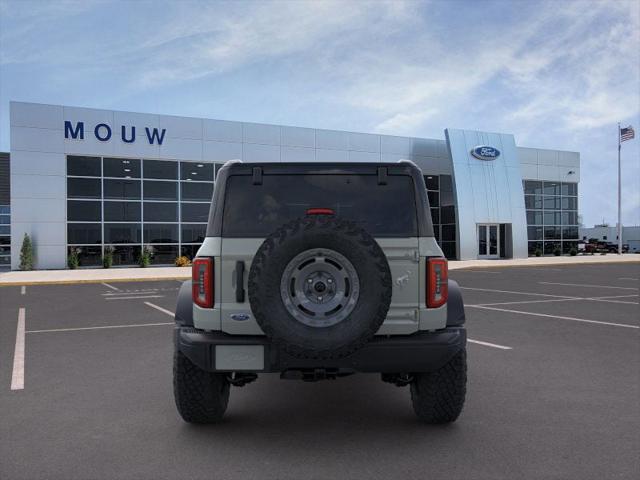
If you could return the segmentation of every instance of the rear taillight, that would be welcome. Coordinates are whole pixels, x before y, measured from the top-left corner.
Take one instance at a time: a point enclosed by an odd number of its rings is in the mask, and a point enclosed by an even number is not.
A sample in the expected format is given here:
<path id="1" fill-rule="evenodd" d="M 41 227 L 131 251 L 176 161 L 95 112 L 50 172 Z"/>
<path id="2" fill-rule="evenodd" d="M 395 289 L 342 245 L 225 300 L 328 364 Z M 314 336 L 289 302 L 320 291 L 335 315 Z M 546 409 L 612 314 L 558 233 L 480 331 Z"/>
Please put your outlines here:
<path id="1" fill-rule="evenodd" d="M 192 299 L 195 304 L 203 308 L 213 308 L 213 296 L 214 290 L 213 279 L 214 265 L 213 258 L 194 258 L 192 266 Z"/>
<path id="2" fill-rule="evenodd" d="M 448 267 L 447 260 L 443 258 L 427 258 L 427 290 L 426 295 L 427 302 L 427 307 L 432 308 L 436 308 L 442 306 L 447 302 L 448 294 Z"/>

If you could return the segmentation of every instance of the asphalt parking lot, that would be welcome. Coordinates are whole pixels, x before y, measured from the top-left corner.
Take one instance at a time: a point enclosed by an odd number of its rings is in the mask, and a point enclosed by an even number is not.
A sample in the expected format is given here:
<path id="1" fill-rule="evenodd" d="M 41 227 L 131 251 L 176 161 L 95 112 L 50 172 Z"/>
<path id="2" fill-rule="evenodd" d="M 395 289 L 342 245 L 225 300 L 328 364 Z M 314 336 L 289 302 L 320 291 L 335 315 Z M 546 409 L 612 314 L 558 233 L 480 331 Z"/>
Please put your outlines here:
<path id="1" fill-rule="evenodd" d="M 179 285 L 176 281 L 13 287 L 0 287 L 0 479 L 55 479 L 276 478 L 309 479 L 354 478 L 576 479 L 635 478 L 640 470 L 640 352 L 639 265 L 610 265 L 510 268 L 451 271 L 451 276 L 461 284 L 467 309 L 469 378 L 467 402 L 459 421 L 448 427 L 432 427 L 419 424 L 411 409 L 408 390 L 381 382 L 378 375 L 357 375 L 333 381 L 310 383 L 280 380 L 276 375 L 263 375 L 254 384 L 232 390 L 226 420 L 220 425 L 201 427 L 184 424 L 176 412 L 172 395 L 172 313 Z M 20 325 L 24 326 L 24 365 L 13 358 L 20 353 Z"/>

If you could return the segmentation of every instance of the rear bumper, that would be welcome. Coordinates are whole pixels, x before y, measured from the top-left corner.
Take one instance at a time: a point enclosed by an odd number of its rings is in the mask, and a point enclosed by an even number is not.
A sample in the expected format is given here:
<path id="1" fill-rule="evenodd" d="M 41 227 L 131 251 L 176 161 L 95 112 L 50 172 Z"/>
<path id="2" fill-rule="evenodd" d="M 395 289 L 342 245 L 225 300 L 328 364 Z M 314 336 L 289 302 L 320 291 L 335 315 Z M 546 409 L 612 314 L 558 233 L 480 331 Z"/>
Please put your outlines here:
<path id="1" fill-rule="evenodd" d="M 466 345 L 466 330 L 462 327 L 451 327 L 433 332 L 420 332 L 405 336 L 375 337 L 363 347 L 347 357 L 327 360 L 298 359 L 274 345 L 264 336 L 245 336 L 231 335 L 220 332 L 207 332 L 177 325 L 175 329 L 176 347 L 200 368 L 209 371 L 281 372 L 289 370 L 305 370 L 326 369 L 349 372 L 407 373 L 434 371 L 441 367 Z"/>

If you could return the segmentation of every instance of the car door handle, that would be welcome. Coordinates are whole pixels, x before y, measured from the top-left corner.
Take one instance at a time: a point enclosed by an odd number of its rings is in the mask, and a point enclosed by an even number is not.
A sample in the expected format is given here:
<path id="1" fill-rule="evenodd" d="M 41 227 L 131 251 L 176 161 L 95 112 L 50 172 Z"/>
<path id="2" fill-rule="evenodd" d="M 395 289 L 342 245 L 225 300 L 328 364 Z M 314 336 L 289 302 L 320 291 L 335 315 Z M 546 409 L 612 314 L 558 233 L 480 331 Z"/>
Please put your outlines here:
<path id="1" fill-rule="evenodd" d="M 236 261 L 236 267 L 235 272 L 236 276 L 235 280 L 236 286 L 236 303 L 244 303 L 245 299 L 244 280 L 244 271 L 245 265 L 243 261 Z"/>

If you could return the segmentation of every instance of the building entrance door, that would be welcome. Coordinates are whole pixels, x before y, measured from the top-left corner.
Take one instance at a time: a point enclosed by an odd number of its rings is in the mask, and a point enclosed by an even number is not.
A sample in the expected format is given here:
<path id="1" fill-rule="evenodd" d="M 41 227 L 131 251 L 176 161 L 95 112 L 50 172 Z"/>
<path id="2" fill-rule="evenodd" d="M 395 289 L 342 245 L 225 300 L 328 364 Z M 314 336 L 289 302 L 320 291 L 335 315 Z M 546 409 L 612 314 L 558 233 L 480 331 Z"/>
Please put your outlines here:
<path id="1" fill-rule="evenodd" d="M 500 258 L 500 230 L 498 224 L 478 224 L 477 228 L 478 248 L 478 258 L 485 259 Z"/>

